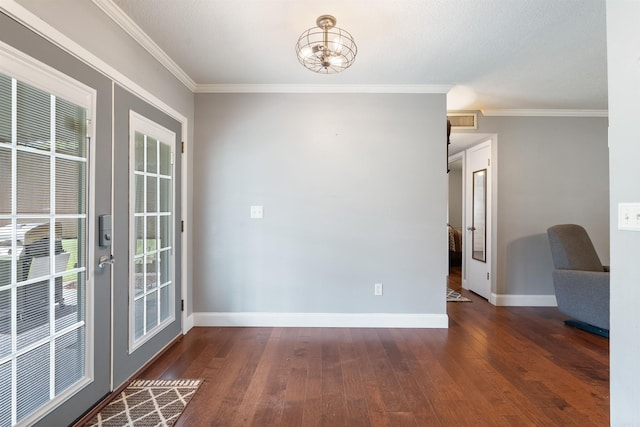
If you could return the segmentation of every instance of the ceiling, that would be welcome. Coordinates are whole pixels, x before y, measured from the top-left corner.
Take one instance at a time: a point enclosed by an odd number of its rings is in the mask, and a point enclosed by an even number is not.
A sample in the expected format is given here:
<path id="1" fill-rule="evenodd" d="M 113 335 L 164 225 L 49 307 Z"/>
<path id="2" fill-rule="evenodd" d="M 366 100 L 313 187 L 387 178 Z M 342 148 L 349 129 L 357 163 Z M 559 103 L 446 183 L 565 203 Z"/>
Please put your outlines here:
<path id="1" fill-rule="evenodd" d="M 551 110 L 607 112 L 606 27 L 605 0 L 325 0 L 321 1 L 276 0 L 93 0 L 143 44 L 194 92 L 241 91 L 297 90 L 301 91 L 346 88 L 351 91 L 374 92 L 447 92 L 448 110 Z M 359 48 L 354 65 L 339 75 L 317 75 L 299 65 L 294 48 L 299 34 L 315 25 L 316 17 L 332 13 L 337 19 L 337 25 L 352 34 Z"/>

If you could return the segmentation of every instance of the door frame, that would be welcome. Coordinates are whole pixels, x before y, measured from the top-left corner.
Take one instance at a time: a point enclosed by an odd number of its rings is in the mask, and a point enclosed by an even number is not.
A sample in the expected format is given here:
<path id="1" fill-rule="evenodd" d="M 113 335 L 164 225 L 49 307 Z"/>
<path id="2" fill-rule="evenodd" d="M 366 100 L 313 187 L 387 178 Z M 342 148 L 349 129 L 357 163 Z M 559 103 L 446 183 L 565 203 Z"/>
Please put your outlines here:
<path id="1" fill-rule="evenodd" d="M 460 152 L 450 156 L 448 159 L 449 162 L 457 160 L 461 158 L 463 161 L 463 211 L 462 226 L 466 237 L 467 223 L 467 211 L 470 207 L 467 202 L 467 195 L 471 190 L 467 184 L 466 176 L 468 172 L 468 151 L 478 148 L 479 145 L 486 144 L 490 144 L 491 172 L 491 184 L 488 190 L 491 196 L 491 213 L 490 226 L 491 224 L 490 236 L 491 246 L 488 251 L 490 258 L 488 265 L 490 274 L 490 296 L 488 300 L 492 305 L 497 305 L 498 295 L 497 264 L 498 242 L 497 238 L 498 234 L 498 158 L 497 154 L 498 140 L 497 134 L 491 134 L 481 142 L 473 145 Z M 461 279 L 463 288 L 468 290 L 469 286 L 467 272 L 467 262 L 466 258 L 467 238 L 463 238 L 462 276 Z"/>

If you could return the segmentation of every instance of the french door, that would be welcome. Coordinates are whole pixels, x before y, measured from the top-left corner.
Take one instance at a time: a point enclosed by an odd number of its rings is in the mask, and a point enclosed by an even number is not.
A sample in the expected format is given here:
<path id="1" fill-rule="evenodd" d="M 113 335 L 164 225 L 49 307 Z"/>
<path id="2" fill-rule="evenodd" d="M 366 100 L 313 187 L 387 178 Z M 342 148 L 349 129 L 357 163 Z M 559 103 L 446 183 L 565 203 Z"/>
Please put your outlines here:
<path id="1" fill-rule="evenodd" d="M 180 215 L 180 156 L 176 155 L 177 137 L 182 132 L 180 123 L 147 104 L 121 87 L 115 87 L 114 147 L 114 206 L 113 215 L 114 239 L 113 252 L 115 260 L 113 267 L 114 306 L 113 327 L 113 386 L 119 386 L 171 341 L 181 333 L 180 299 L 180 264 L 175 261 L 180 259 L 179 219 Z"/>
<path id="2" fill-rule="evenodd" d="M 125 381 L 181 333 L 180 302 L 180 238 L 180 158 L 176 153 L 177 136 L 182 134 L 181 123 L 44 40 L 30 37 L 30 32 L 0 13 L 0 34 L 22 34 L 26 37 L 11 37 L 12 43 L 27 54 L 0 40 L 0 427 L 18 425 L 58 426 L 70 424 Z M 112 220 L 110 239 L 99 238 L 99 218 Z M 49 65 L 35 59 L 44 53 Z M 139 115 L 132 121 L 132 110 Z"/>
<path id="3" fill-rule="evenodd" d="M 52 409 L 64 404 L 66 408 L 85 408 L 97 401 L 109 391 L 108 377 L 100 373 L 109 370 L 109 327 L 95 328 L 96 324 L 109 325 L 109 276 L 96 277 L 92 260 L 98 251 L 93 244 L 95 209 L 93 187 L 97 173 L 109 174 L 110 158 L 105 158 L 100 172 L 96 171 L 94 155 L 95 91 L 5 46 L 0 46 L 0 241 L 0 425 L 30 425 Z M 96 299 L 103 300 L 107 310 L 94 310 Z"/>

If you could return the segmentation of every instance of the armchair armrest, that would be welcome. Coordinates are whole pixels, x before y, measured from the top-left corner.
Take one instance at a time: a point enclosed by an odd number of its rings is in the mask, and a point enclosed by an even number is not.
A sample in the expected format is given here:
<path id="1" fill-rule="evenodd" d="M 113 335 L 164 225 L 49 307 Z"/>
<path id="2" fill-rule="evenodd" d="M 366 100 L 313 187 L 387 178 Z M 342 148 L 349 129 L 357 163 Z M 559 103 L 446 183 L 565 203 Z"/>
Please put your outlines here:
<path id="1" fill-rule="evenodd" d="M 580 321 L 605 329 L 609 330 L 609 303 L 610 299 L 609 272 L 601 272 L 555 269 L 553 273 L 557 304 L 560 311 Z"/>

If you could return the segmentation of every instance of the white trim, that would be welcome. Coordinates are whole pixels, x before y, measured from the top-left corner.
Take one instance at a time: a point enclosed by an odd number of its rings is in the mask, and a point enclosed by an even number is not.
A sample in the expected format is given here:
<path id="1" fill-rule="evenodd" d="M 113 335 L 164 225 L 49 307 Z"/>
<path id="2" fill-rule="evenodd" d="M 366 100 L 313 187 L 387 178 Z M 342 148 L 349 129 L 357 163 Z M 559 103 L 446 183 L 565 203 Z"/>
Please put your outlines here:
<path id="1" fill-rule="evenodd" d="M 115 280 L 114 269 L 112 266 L 109 271 L 110 279 L 110 305 L 111 309 L 110 314 L 110 364 L 109 387 L 109 392 L 114 390 L 114 371 L 115 364 L 114 360 L 115 332 L 115 311 L 114 307 L 115 295 Z M 111 166 L 110 177 L 111 181 L 110 202 L 110 215 L 115 218 L 115 145 L 115 101 L 115 83 L 113 80 L 111 83 L 111 142 Z M 113 255 L 113 243 L 109 248 L 109 253 Z"/>
<path id="2" fill-rule="evenodd" d="M 134 141 L 135 131 L 150 136 L 163 142 L 171 143 L 173 150 L 176 150 L 177 144 L 176 133 L 168 129 L 140 114 L 130 109 L 129 115 L 130 133 L 131 141 Z"/>
<path id="3" fill-rule="evenodd" d="M 198 84 L 193 92 L 198 93 L 378 93 L 401 94 L 446 94 L 454 85 L 353 85 L 307 84 Z"/>
<path id="4" fill-rule="evenodd" d="M 284 313 L 262 312 L 197 312 L 193 314 L 194 326 L 241 327 L 341 327 L 406 328 L 448 328 L 448 316 L 444 314 L 398 313 Z"/>
<path id="5" fill-rule="evenodd" d="M 518 307 L 516 306 L 532 307 L 557 307 L 557 302 L 554 294 L 548 295 L 527 295 L 505 294 L 498 294 L 492 293 L 490 302 L 497 306 L 511 306 Z"/>
<path id="6" fill-rule="evenodd" d="M 605 118 L 608 117 L 608 110 L 602 110 L 580 109 L 576 110 L 566 109 L 482 109 L 481 111 L 484 116 L 510 116 L 514 117 L 518 116 L 527 117 L 601 117 Z"/>
<path id="7" fill-rule="evenodd" d="M 157 60 L 172 74 L 192 92 L 196 89 L 196 84 L 185 71 L 176 64 L 171 57 L 162 50 L 142 29 L 111 0 L 92 0 L 94 4 L 100 8 L 104 13 L 116 23 L 129 35 Z"/>
<path id="8" fill-rule="evenodd" d="M 193 314 L 188 316 L 184 316 L 184 319 L 182 333 L 185 334 L 194 327 L 194 316 Z"/>
<path id="9" fill-rule="evenodd" d="M 46 91 L 58 98 L 63 99 L 87 109 L 95 108 L 96 90 L 78 81 L 73 79 L 56 69 L 44 63 L 1 41 L 0 42 L 0 72 L 6 75 L 10 75 L 14 78 L 30 85 L 41 88 L 45 87 Z"/>

